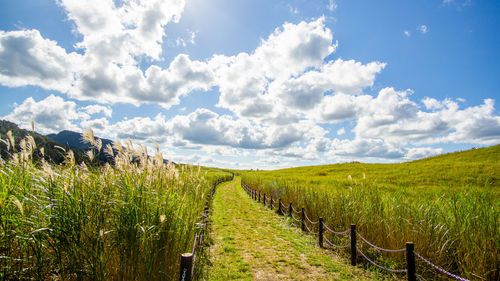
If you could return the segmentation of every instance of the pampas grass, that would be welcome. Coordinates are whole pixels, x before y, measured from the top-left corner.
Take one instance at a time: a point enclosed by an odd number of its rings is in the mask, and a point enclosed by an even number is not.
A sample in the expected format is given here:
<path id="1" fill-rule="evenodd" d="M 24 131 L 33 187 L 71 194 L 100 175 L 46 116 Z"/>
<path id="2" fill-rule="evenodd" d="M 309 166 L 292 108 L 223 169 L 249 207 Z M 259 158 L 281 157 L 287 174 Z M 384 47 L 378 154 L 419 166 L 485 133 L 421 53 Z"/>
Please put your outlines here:
<path id="1" fill-rule="evenodd" d="M 135 147 L 129 140 L 124 147 L 118 142 L 105 147 L 105 152 L 114 158 L 114 167 L 108 164 L 98 167 L 76 162 L 72 151 L 60 148 L 66 159 L 63 165 L 51 165 L 43 159 L 36 163 L 31 159 L 37 144 L 30 138 L 22 139 L 19 153 L 14 151 L 14 140 L 11 133 L 7 135 L 13 157 L 0 162 L 0 280 L 174 280 L 178 278 L 179 255 L 189 249 L 193 241 L 196 221 L 204 206 L 205 199 L 215 178 L 226 174 L 216 170 L 206 170 L 201 174 L 199 168 L 164 163 L 158 148 L 154 157 L 148 157 L 145 147 Z M 93 145 L 87 156 L 92 160 L 95 151 L 101 151 L 99 139 L 94 139 L 93 132 L 89 128 L 82 137 Z"/>

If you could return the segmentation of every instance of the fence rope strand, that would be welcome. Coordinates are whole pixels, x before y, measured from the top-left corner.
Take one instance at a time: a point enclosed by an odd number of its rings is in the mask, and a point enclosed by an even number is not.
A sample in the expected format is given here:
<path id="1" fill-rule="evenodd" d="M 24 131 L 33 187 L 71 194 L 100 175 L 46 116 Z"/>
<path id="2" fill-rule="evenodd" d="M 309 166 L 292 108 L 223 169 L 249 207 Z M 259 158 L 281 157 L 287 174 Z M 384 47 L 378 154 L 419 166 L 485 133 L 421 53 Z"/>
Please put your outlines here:
<path id="1" fill-rule="evenodd" d="M 195 235 L 194 239 L 191 253 L 194 253 L 196 249 L 198 237 L 198 232 L 196 232 Z"/>
<path id="2" fill-rule="evenodd" d="M 312 224 L 314 225 L 320 223 L 318 221 L 314 222 L 308 217 L 306 213 L 303 214 L 305 214 L 305 218 Z"/>
<path id="3" fill-rule="evenodd" d="M 406 270 L 396 270 L 387 268 L 377 264 L 366 256 L 363 252 L 356 247 L 356 249 L 368 262 L 377 267 L 384 270 L 395 273 L 405 273 L 408 271 Z"/>
<path id="4" fill-rule="evenodd" d="M 296 210 L 293 206 L 292 204 L 292 210 L 297 213 L 298 213 L 298 214 L 302 212 L 300 210 Z"/>
<path id="5" fill-rule="evenodd" d="M 439 271 L 444 274 L 454 278 L 458 280 L 465 281 L 469 281 L 469 280 L 453 274 L 443 269 L 432 263 L 414 251 L 414 254 L 426 263 L 435 269 Z"/>
<path id="6" fill-rule="evenodd" d="M 338 245 L 336 245 L 329 240 L 324 236 L 325 237 L 323 237 L 326 242 L 332 246 L 336 248 L 345 248 L 350 247 L 350 244 L 342 246 Z"/>
<path id="7" fill-rule="evenodd" d="M 311 229 L 308 229 L 310 228 L 306 225 L 308 224 L 304 224 L 306 229 L 308 230 L 308 232 L 314 235 L 318 235 L 318 233 L 316 232 L 311 231 Z"/>
<path id="8" fill-rule="evenodd" d="M 295 217 L 292 213 L 292 217 L 295 221 L 300 222 L 301 222 L 301 220 L 296 218 Z"/>
<path id="9" fill-rule="evenodd" d="M 385 249 L 377 246 L 371 243 L 366 239 L 358 232 L 356 232 L 359 237 L 367 244 L 372 247 L 378 250 L 388 252 L 405 252 L 406 250 L 406 248 L 393 250 L 391 249 Z"/>
<path id="10" fill-rule="evenodd" d="M 345 235 L 349 233 L 350 231 L 350 229 L 345 230 L 347 231 L 339 232 L 335 231 L 331 229 L 325 224 L 323 225 L 325 229 L 333 233 L 334 234 L 341 235 Z"/>

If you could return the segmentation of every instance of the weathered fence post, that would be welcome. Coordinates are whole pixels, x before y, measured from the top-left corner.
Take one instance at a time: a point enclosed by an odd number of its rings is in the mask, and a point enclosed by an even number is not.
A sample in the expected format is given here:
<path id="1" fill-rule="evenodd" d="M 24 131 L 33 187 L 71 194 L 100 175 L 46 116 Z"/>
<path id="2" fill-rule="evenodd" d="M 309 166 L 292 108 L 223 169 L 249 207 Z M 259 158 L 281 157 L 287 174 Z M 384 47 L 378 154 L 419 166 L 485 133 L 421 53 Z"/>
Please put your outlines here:
<path id="1" fill-rule="evenodd" d="M 270 208 L 272 211 L 273 207 L 273 197 L 271 194 L 270 201 Z"/>
<path id="2" fill-rule="evenodd" d="M 407 275 L 408 281 L 416 281 L 416 274 L 415 263 L 414 248 L 414 244 L 411 242 L 407 242 L 406 245 L 406 253 L 407 271 Z"/>
<path id="3" fill-rule="evenodd" d="M 279 199 L 278 214 L 281 215 L 282 215 L 281 202 L 281 198 Z"/>
<path id="4" fill-rule="evenodd" d="M 181 254 L 181 258 L 180 277 L 180 281 L 191 281 L 192 279 L 192 274 L 191 276 L 192 271 L 193 261 L 193 254 L 191 253 L 183 253 L 185 254 Z"/>
<path id="5" fill-rule="evenodd" d="M 351 264 L 352 266 L 356 266 L 356 230 L 356 226 L 355 224 L 351 224 L 351 230 L 350 234 L 351 238 Z"/>
<path id="6" fill-rule="evenodd" d="M 265 207 L 266 203 L 266 195 L 264 192 L 263 197 L 263 204 Z"/>
<path id="7" fill-rule="evenodd" d="M 259 190 L 258 199 L 259 204 L 261 200 L 261 193 Z"/>
<path id="8" fill-rule="evenodd" d="M 319 244 L 320 248 L 323 248 L 323 219 L 321 216 L 319 219 L 319 232 L 318 230 L 319 236 Z"/>
<path id="9" fill-rule="evenodd" d="M 302 208 L 301 213 L 301 227 L 302 231 L 305 231 L 305 210 L 306 209 Z"/>
<path id="10" fill-rule="evenodd" d="M 289 206 L 289 217 L 292 217 L 292 209 L 293 211 L 292 207 L 292 203 L 290 201 Z"/>

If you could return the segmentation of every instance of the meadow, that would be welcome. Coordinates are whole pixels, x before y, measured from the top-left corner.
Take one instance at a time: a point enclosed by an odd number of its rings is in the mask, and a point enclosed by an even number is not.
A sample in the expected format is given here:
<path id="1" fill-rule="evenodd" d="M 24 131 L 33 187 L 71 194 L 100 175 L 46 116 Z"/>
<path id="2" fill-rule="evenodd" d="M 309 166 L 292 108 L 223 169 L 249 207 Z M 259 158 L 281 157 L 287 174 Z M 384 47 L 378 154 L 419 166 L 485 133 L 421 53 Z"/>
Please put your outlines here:
<path id="1" fill-rule="evenodd" d="M 348 229 L 351 224 L 356 224 L 358 232 L 375 245 L 388 249 L 401 249 L 407 241 L 415 242 L 415 251 L 446 270 L 472 280 L 498 280 L 500 276 L 499 270 L 500 242 L 499 224 L 500 218 L 500 145 L 443 155 L 411 162 L 396 164 L 372 164 L 352 163 L 294 168 L 271 171 L 237 171 L 247 185 L 275 198 L 281 198 L 287 207 L 290 201 L 297 208 L 304 207 L 308 216 L 313 220 L 323 217 L 328 226 L 338 231 Z M 400 269 L 405 267 L 404 253 L 394 253 L 384 254 L 372 249 L 362 242 L 358 242 L 358 247 L 374 260 L 387 267 Z M 437 280 L 446 278 L 419 260 L 416 271 L 426 280 Z M 348 237 L 327 236 L 338 245 L 348 243 Z"/>
<path id="2" fill-rule="evenodd" d="M 215 179 L 229 175 L 219 170 L 186 165 L 166 164 L 157 146 L 154 156 L 149 156 L 146 147 L 132 145 L 130 141 L 122 145 L 118 142 L 104 148 L 89 130 L 83 138 L 92 144 L 92 149 L 87 152 L 87 164 L 76 162 L 73 152 L 59 148 L 66 161 L 60 165 L 49 164 L 43 157 L 38 161 L 33 160 L 33 153 L 45 154 L 38 149 L 32 136 L 28 135 L 25 139 L 16 142 L 11 133 L 0 145 L 6 145 L 10 155 L 8 159 L 0 159 L 0 280 L 174 280 L 178 278 L 180 254 L 190 251 L 196 229 L 195 225 L 204 207 L 205 201 Z M 105 151 L 115 164 L 93 165 L 94 156 L 101 151 Z M 206 261 L 198 259 L 197 266 Z"/>

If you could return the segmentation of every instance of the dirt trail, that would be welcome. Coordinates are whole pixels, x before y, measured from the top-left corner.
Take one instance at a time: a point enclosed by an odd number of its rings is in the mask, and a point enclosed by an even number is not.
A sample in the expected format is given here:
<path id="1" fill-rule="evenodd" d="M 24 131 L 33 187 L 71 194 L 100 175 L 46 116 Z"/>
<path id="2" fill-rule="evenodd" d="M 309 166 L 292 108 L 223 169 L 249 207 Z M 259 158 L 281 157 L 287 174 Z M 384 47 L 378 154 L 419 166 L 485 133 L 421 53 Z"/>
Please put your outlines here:
<path id="1" fill-rule="evenodd" d="M 371 273 L 346 265 L 346 261 L 334 255 L 330 251 L 319 248 L 311 236 L 305 235 L 298 229 L 289 225 L 285 218 L 277 215 L 272 211 L 252 200 L 248 196 L 240 186 L 240 179 L 236 178 L 232 182 L 226 183 L 219 186 L 214 199 L 213 212 L 213 230 L 214 244 L 210 251 L 213 266 L 210 271 L 210 280 L 371 280 L 378 279 Z"/>

